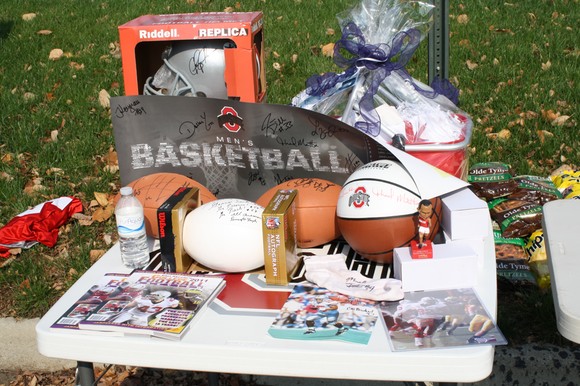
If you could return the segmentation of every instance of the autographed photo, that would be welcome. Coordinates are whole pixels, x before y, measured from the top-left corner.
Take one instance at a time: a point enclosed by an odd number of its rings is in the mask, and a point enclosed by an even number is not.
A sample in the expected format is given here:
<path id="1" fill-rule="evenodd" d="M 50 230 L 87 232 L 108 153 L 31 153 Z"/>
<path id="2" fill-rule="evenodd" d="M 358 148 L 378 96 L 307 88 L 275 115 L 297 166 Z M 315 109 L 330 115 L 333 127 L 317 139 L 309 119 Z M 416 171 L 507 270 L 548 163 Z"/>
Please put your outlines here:
<path id="1" fill-rule="evenodd" d="M 415 292 L 406 292 L 403 300 L 391 302 L 380 302 L 380 309 L 388 331 L 389 340 L 393 351 L 398 351 L 463 346 L 483 344 L 506 345 L 507 341 L 490 314 L 485 308 L 472 288 Z"/>

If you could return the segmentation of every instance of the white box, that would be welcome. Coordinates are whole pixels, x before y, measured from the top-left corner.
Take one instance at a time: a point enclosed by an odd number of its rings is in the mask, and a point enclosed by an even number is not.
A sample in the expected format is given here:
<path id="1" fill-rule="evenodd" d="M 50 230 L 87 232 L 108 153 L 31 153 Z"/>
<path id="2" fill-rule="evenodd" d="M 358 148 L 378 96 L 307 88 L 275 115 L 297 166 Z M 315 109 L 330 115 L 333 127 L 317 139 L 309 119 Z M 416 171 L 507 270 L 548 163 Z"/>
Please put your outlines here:
<path id="1" fill-rule="evenodd" d="M 485 239 L 481 237 L 477 238 L 465 238 L 456 240 L 452 240 L 448 234 L 444 232 L 445 242 L 450 243 L 456 245 L 464 245 L 468 247 L 473 250 L 477 257 L 478 265 L 478 269 L 481 269 L 481 265 L 484 259 L 486 252 L 486 246 Z"/>
<path id="2" fill-rule="evenodd" d="M 394 277 L 402 281 L 402 287 L 404 292 L 444 289 L 474 287 L 477 282 L 477 254 L 473 249 L 464 244 L 447 243 L 449 244 L 433 244 L 433 259 L 412 259 L 408 247 L 394 249 L 394 258 L 393 263 Z"/>
<path id="3" fill-rule="evenodd" d="M 452 240 L 463 239 L 482 238 L 487 236 L 490 216 L 489 210 L 486 202 L 479 198 L 468 188 L 464 188 L 455 192 L 442 196 L 442 227 Z"/>

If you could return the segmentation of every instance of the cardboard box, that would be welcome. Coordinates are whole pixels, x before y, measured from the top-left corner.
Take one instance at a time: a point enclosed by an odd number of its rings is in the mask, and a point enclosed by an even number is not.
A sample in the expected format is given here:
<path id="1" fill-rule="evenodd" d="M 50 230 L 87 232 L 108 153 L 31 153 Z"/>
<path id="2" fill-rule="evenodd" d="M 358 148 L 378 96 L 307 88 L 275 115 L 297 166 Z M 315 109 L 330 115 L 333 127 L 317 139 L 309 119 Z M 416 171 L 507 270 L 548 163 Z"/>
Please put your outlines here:
<path id="1" fill-rule="evenodd" d="M 420 291 L 456 288 L 474 287 L 477 282 L 477 255 L 472 249 L 463 244 L 452 243 L 443 244 L 433 244 L 433 259 L 411 259 L 410 247 L 395 248 L 393 264 L 394 277 L 402 281 L 402 287 L 404 292 L 415 291 Z"/>
<path id="2" fill-rule="evenodd" d="M 125 91 L 126 95 L 142 95 L 147 78 L 152 77 L 163 64 L 164 50 L 174 42 L 188 41 L 192 47 L 200 47 L 204 41 L 209 41 L 213 48 L 217 47 L 224 52 L 220 57 L 221 66 L 216 66 L 215 58 L 206 64 L 201 56 L 192 55 L 185 60 L 179 60 L 180 65 L 184 67 L 188 77 L 196 77 L 209 76 L 210 64 L 215 68 L 225 65 L 224 80 L 227 86 L 227 99 L 239 100 L 245 102 L 260 102 L 264 100 L 266 91 L 264 60 L 263 16 L 262 12 L 210 12 L 206 13 L 171 14 L 163 15 L 144 15 L 119 26 L 120 41 Z"/>
<path id="3" fill-rule="evenodd" d="M 490 214 L 486 202 L 477 197 L 469 188 L 464 188 L 455 192 L 442 196 L 442 225 L 445 232 L 452 240 L 462 239 L 481 238 L 485 237 L 488 233 Z"/>
<path id="4" fill-rule="evenodd" d="M 264 210 L 262 215 L 263 223 L 264 266 L 266 279 L 266 284 L 277 285 L 288 285 L 294 268 L 296 268 L 298 262 L 296 240 L 296 199 L 298 192 L 295 190 L 278 190 Z"/>
<path id="5" fill-rule="evenodd" d="M 158 208 L 157 214 L 159 233 L 159 240 L 161 256 L 164 271 L 171 272 L 187 272 L 193 259 L 184 251 L 182 234 L 184 221 L 187 214 L 200 205 L 200 197 L 198 187 L 181 187 Z"/>

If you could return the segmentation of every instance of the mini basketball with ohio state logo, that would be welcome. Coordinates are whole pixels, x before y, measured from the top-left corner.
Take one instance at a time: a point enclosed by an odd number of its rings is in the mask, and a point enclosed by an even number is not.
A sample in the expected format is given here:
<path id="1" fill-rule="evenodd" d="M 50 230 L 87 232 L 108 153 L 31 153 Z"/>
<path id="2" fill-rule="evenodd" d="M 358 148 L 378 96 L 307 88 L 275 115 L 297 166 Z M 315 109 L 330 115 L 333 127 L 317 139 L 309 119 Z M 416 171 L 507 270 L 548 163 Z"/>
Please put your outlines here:
<path id="1" fill-rule="evenodd" d="M 343 185 L 337 204 L 337 220 L 340 231 L 344 238 L 354 250 L 367 259 L 380 262 L 392 263 L 393 248 L 408 246 L 418 235 L 418 227 L 417 212 L 421 196 L 413 177 L 400 162 L 389 160 L 379 160 L 365 164 L 352 173 Z M 437 233 L 439 228 L 441 212 L 441 201 L 438 197 L 430 200 L 433 204 L 433 213 L 431 221 L 431 232 L 429 236 L 431 240 Z"/>

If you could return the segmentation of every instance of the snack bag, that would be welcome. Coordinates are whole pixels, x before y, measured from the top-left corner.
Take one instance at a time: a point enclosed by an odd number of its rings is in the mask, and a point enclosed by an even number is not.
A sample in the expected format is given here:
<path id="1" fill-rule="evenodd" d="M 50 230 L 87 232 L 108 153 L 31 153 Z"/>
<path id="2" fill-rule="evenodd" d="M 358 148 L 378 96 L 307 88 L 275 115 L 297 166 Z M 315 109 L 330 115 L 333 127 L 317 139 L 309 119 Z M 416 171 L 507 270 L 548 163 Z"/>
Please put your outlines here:
<path id="1" fill-rule="evenodd" d="M 544 290 L 548 289 L 550 286 L 550 276 L 546 251 L 545 246 L 545 240 L 542 229 L 539 229 L 532 233 L 527 242 L 525 248 L 529 258 L 529 263 L 538 283 L 539 287 Z"/>
<path id="2" fill-rule="evenodd" d="M 537 283 L 536 279 L 528 263 L 528 256 L 524 248 L 526 241 L 522 238 L 504 238 L 499 230 L 493 230 L 496 254 L 496 269 L 499 282 L 508 283 L 512 287 L 531 286 L 536 287 Z"/>
<path id="3" fill-rule="evenodd" d="M 562 194 L 564 197 L 564 199 L 580 199 L 580 183 L 577 183 L 565 189 L 563 193 Z"/>
<path id="4" fill-rule="evenodd" d="M 485 162 L 475 164 L 468 170 L 467 182 L 471 183 L 471 188 L 475 195 L 486 201 L 490 201 L 498 198 L 507 196 L 515 192 L 518 186 L 517 182 L 513 178 L 513 172 L 510 165 L 498 162 Z"/>
<path id="5" fill-rule="evenodd" d="M 515 176 L 513 180 L 517 182 L 517 189 L 507 197 L 510 199 L 532 202 L 541 205 L 553 200 L 562 198 L 562 195 L 550 178 L 530 175 Z"/>
<path id="6" fill-rule="evenodd" d="M 542 206 L 535 203 L 518 200 L 509 200 L 505 198 L 499 198 L 488 203 L 491 217 L 499 226 L 503 237 L 509 238 L 516 237 L 527 237 L 541 227 L 543 215 L 542 210 Z"/>
<path id="7" fill-rule="evenodd" d="M 576 170 L 572 167 L 568 165 L 564 165 L 552 173 L 551 178 L 554 184 L 559 191 L 563 192 L 567 189 L 576 185 L 580 184 L 580 170 Z"/>

